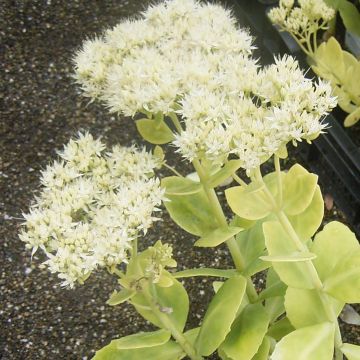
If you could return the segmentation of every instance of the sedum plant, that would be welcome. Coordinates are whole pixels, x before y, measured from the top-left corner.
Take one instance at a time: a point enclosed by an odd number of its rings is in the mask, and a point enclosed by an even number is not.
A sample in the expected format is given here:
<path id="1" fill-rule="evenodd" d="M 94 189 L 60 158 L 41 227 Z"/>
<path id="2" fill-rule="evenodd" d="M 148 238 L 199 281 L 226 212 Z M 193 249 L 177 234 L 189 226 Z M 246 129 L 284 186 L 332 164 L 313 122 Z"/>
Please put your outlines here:
<path id="1" fill-rule="evenodd" d="M 334 92 L 338 97 L 340 107 L 349 114 L 345 119 L 344 124 L 347 127 L 352 126 L 360 120 L 360 97 L 359 80 L 360 72 L 359 61 L 350 53 L 342 50 L 341 47 L 334 37 L 323 43 L 319 47 L 319 31 L 323 31 L 328 29 L 329 21 L 335 16 L 335 11 L 322 0 L 307 0 L 299 1 L 299 6 L 294 6 L 294 0 L 281 0 L 279 6 L 270 10 L 269 15 L 270 20 L 275 24 L 279 26 L 281 30 L 289 32 L 298 44 L 304 53 L 308 56 L 308 60 L 316 74 L 331 83 Z M 352 13 L 351 9 L 352 3 L 349 10 L 346 0 L 337 4 L 347 14 Z M 355 26 L 356 21 L 351 19 L 347 22 Z M 336 7 L 334 3 L 330 2 L 332 6 Z M 360 28 L 359 23 L 356 26 Z"/>
<path id="2" fill-rule="evenodd" d="M 314 83 L 305 77 L 295 60 L 289 56 L 276 59 L 274 64 L 262 69 L 252 57 L 252 40 L 249 34 L 238 27 L 230 12 L 217 5 L 201 4 L 193 0 L 172 0 L 149 7 L 139 19 L 125 21 L 97 38 L 86 41 L 75 57 L 76 77 L 86 96 L 101 101 L 113 112 L 136 117 L 136 126 L 143 138 L 155 146 L 151 154 L 141 149 L 116 146 L 108 153 L 103 144 L 86 133 L 70 141 L 60 153 L 60 159 L 42 173 L 43 189 L 28 213 L 21 238 L 33 252 L 41 249 L 49 259 L 42 264 L 57 273 L 67 288 L 83 283 L 92 272 L 103 269 L 118 277 L 119 286 L 111 295 L 107 303 L 113 307 L 127 301 L 158 330 L 133 334 L 112 341 L 97 352 L 94 360 L 125 359 L 172 360 L 187 357 L 193 360 L 200 360 L 216 352 L 222 360 L 303 359 L 311 360 L 360 359 L 360 346 L 342 342 L 337 317 L 346 303 L 360 303 L 360 247 L 355 235 L 344 225 L 334 220 L 319 231 L 323 216 L 323 200 L 316 176 L 297 164 L 286 170 L 280 167 L 281 159 L 286 159 L 288 146 L 304 140 L 310 142 L 327 128 L 323 118 L 336 104 L 329 83 Z M 194 246 L 211 248 L 224 244 L 229 248 L 234 264 L 234 269 L 198 268 L 177 271 L 170 246 L 159 241 L 140 252 L 136 243 L 146 236 L 146 231 L 159 216 L 154 216 L 161 201 L 175 223 L 195 237 Z M 215 294 L 199 326 L 191 329 L 186 325 L 189 309 L 189 297 L 180 279 L 195 276 L 208 276 L 223 280 L 214 282 Z M 185 177 L 167 164 L 163 145 L 168 143 L 194 167 L 198 177 Z M 215 191 L 229 177 L 239 183 L 226 189 L 225 195 L 232 214 L 225 214 Z M 251 278 L 260 271 L 266 278 L 266 288 L 258 293 Z M 262 175 L 261 165 L 268 160 L 274 161 L 275 172 Z M 175 173 L 159 180 L 155 172 L 164 165 Z"/>

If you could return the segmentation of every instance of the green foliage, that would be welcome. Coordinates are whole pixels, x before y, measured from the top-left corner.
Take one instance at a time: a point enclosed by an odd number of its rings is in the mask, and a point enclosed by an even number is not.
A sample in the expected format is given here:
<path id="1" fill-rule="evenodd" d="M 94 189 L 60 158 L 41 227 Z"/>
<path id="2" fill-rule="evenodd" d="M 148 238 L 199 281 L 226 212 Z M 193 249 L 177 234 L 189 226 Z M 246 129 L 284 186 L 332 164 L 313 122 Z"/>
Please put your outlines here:
<path id="1" fill-rule="evenodd" d="M 324 323 L 306 327 L 296 330 L 285 336 L 276 346 L 271 358 L 274 360 L 287 360 L 291 359 L 302 360 L 333 360 L 334 336 L 334 324 L 325 321 Z"/>
<path id="2" fill-rule="evenodd" d="M 194 245 L 200 247 L 215 247 L 221 244 L 234 236 L 239 233 L 242 229 L 237 227 L 220 227 L 209 233 L 204 235 L 200 239 L 196 241 Z"/>
<path id="3" fill-rule="evenodd" d="M 212 188 L 214 188 L 218 186 L 228 179 L 230 177 L 239 169 L 241 165 L 241 161 L 239 160 L 230 160 L 219 170 L 212 175 L 209 180 L 207 185 Z"/>
<path id="4" fill-rule="evenodd" d="M 93 359 L 94 360 L 145 360 L 175 360 L 184 358 L 185 354 L 182 349 L 177 343 L 173 341 L 169 341 L 166 343 L 161 345 L 155 346 L 138 348 L 134 349 L 128 349 L 124 350 L 117 347 L 116 342 L 118 340 L 114 340 L 108 345 L 97 351 Z"/>
<path id="5" fill-rule="evenodd" d="M 281 340 L 284 337 L 290 333 L 295 330 L 294 328 L 287 317 L 283 317 L 283 318 L 277 321 L 270 326 L 267 335 L 271 337 L 277 341 Z"/>
<path id="6" fill-rule="evenodd" d="M 312 67 L 315 72 L 321 77 L 331 82 L 335 95 L 338 96 L 338 104 L 343 110 L 349 113 L 345 120 L 344 125 L 347 126 L 351 126 L 360 120 L 360 62 L 351 54 L 341 49 L 340 45 L 333 36 L 326 43 L 322 43 L 314 54 L 314 63 Z M 357 26 L 360 32 L 360 21 Z"/>
<path id="7" fill-rule="evenodd" d="M 302 212 L 294 216 L 288 215 L 288 219 L 301 240 L 303 241 L 307 240 L 312 237 L 320 226 L 324 215 L 324 203 L 321 192 L 320 187 L 317 185 L 311 202 L 307 208 Z"/>
<path id="8" fill-rule="evenodd" d="M 342 19 L 346 28 L 350 31 L 360 37 L 360 14 L 357 8 L 354 4 L 347 0 L 324 0 L 327 4 L 339 12 Z"/>
<path id="9" fill-rule="evenodd" d="M 179 331 L 183 330 L 187 319 L 189 308 L 189 301 L 187 293 L 185 289 L 181 283 L 175 279 L 173 281 L 173 285 L 169 287 L 161 287 L 155 284 L 156 296 L 157 304 L 161 312 L 165 312 L 173 324 Z M 164 327 L 164 326 L 154 313 L 150 306 L 151 305 L 145 296 L 140 293 L 132 297 L 132 302 L 136 309 L 144 318 L 160 328 Z"/>
<path id="10" fill-rule="evenodd" d="M 332 272 L 329 276 L 324 283 L 324 290 L 331 295 L 337 299 L 347 303 L 360 303 L 360 247 L 357 250 L 340 260 L 334 268 Z"/>
<path id="11" fill-rule="evenodd" d="M 195 182 L 187 178 L 180 177 L 176 176 L 169 177 L 163 178 L 161 184 L 166 190 L 166 195 L 168 196 L 175 195 L 179 196 L 188 195 L 194 194 L 199 192 L 202 190 L 202 186 L 199 182 Z"/>
<path id="12" fill-rule="evenodd" d="M 174 139 L 174 135 L 163 119 L 163 118 L 159 117 L 158 119 L 149 119 L 145 118 L 136 121 L 136 126 L 138 131 L 143 138 L 150 143 L 160 145 L 168 143 Z"/>
<path id="13" fill-rule="evenodd" d="M 134 290 L 122 289 L 120 292 L 114 291 L 106 303 L 109 305 L 114 306 L 122 303 L 130 299 L 135 295 L 136 291 Z"/>
<path id="14" fill-rule="evenodd" d="M 214 230 L 218 227 L 216 223 L 214 223 L 214 216 L 208 200 L 204 191 L 202 190 L 198 192 L 190 195 L 177 196 L 175 195 L 167 195 L 167 198 L 171 201 L 166 201 L 164 204 L 169 214 L 176 224 L 188 232 L 198 236 L 203 236 Z"/>
<path id="15" fill-rule="evenodd" d="M 311 203 L 316 189 L 317 183 L 317 176 L 308 172 L 299 164 L 295 164 L 295 165 L 291 167 L 287 174 L 284 176 L 284 180 L 283 184 L 284 188 L 283 193 L 284 202 L 283 203 L 283 208 L 286 214 L 294 216 L 299 214 L 306 210 Z"/>
<path id="16" fill-rule="evenodd" d="M 263 226 L 266 246 L 270 254 L 275 256 L 294 253 L 297 249 L 279 222 L 275 221 L 270 222 L 265 222 Z M 273 267 L 283 282 L 289 286 L 306 289 L 312 289 L 314 286 L 311 280 L 307 275 L 307 268 L 303 261 L 289 263 L 273 262 Z"/>
<path id="17" fill-rule="evenodd" d="M 263 341 L 268 328 L 269 321 L 269 317 L 263 306 L 260 304 L 250 304 L 241 313 L 232 326 L 230 332 L 221 346 L 222 351 L 230 358 L 234 360 L 250 360 L 258 351 Z"/>
<path id="18" fill-rule="evenodd" d="M 245 293 L 246 285 L 246 279 L 241 276 L 234 276 L 226 281 L 220 288 L 212 300 L 205 315 L 198 337 L 195 342 L 195 346 L 199 354 L 207 356 L 213 353 L 223 341 L 230 330 Z"/>
<path id="19" fill-rule="evenodd" d="M 250 185 L 246 186 L 238 186 L 230 188 L 225 191 L 226 198 L 229 205 L 234 213 L 243 218 L 251 220 L 258 220 L 264 218 L 269 214 L 271 210 L 271 206 L 267 200 L 264 191 L 264 186 L 261 184 L 255 182 Z"/>
<path id="20" fill-rule="evenodd" d="M 360 346 L 352 344 L 344 343 L 341 348 L 342 353 L 345 355 L 348 360 L 359 360 L 360 358 Z"/>

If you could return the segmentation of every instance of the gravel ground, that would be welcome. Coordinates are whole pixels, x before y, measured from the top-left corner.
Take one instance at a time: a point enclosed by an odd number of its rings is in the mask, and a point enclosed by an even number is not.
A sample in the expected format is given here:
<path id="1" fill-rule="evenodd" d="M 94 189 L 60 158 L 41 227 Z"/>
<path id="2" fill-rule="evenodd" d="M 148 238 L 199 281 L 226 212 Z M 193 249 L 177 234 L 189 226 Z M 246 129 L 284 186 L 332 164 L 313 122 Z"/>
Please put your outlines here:
<path id="1" fill-rule="evenodd" d="M 104 109 L 96 104 L 88 104 L 80 95 L 71 76 L 72 71 L 71 56 L 86 37 L 112 25 L 144 8 L 150 1 L 146 0 L 66 1 L 18 1 L 2 0 L 0 4 L 0 18 L 5 20 L 1 25 L 1 66 L 4 71 L 1 85 L 4 95 L 2 103 L 2 116 L 0 131 L 0 259 L 1 263 L 0 278 L 0 356 L 1 360 L 70 359 L 90 359 L 95 350 L 103 346 L 113 338 L 153 328 L 128 305 L 111 308 L 104 304 L 116 281 L 104 272 L 91 276 L 85 285 L 73 290 L 60 289 L 57 278 L 38 268 L 41 258 L 36 255 L 31 262 L 30 256 L 17 236 L 22 212 L 26 212 L 34 191 L 39 188 L 39 173 L 68 139 L 81 129 L 89 130 L 95 136 L 102 136 L 109 145 L 116 143 L 127 145 L 141 142 L 131 119 L 122 119 L 108 115 Z M 173 243 L 175 256 L 181 268 L 208 266 L 224 267 L 231 266 L 227 250 L 223 247 L 211 252 L 192 248 L 193 239 L 179 229 L 165 216 L 163 221 L 158 223 L 144 241 L 143 247 L 159 239 Z M 199 279 L 185 281 L 192 302 L 189 321 L 191 327 L 197 326 L 211 295 L 211 282 Z M 354 327 L 345 327 L 344 332 L 355 343 L 359 338 L 359 331 Z M 185 164 L 181 163 L 182 170 L 187 171 Z M 169 162 L 177 160 L 172 155 Z"/>

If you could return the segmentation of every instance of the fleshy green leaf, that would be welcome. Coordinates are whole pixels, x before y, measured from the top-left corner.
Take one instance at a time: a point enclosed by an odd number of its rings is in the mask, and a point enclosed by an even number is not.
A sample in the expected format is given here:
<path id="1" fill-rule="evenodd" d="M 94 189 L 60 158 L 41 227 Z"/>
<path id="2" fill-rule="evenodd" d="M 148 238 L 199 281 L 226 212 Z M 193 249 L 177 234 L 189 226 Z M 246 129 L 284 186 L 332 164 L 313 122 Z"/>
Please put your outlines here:
<path id="1" fill-rule="evenodd" d="M 296 247 L 285 231 L 280 223 L 275 221 L 265 222 L 263 225 L 266 246 L 270 255 L 273 256 L 282 255 L 288 253 L 290 254 L 297 251 Z M 311 289 L 315 287 L 308 275 L 306 264 L 302 262 L 285 263 L 273 262 L 273 267 L 283 282 L 289 286 L 299 288 Z"/>
<path id="2" fill-rule="evenodd" d="M 359 249 L 360 249 L 360 246 L 354 234 L 348 227 L 341 223 L 336 221 L 334 221 L 327 224 L 322 231 L 317 234 L 310 250 L 318 256 L 314 261 L 314 264 L 320 277 L 324 281 L 329 276 L 337 264 L 348 254 Z"/>
<path id="3" fill-rule="evenodd" d="M 157 302 L 160 306 L 160 310 L 164 309 L 166 311 L 172 322 L 179 331 L 182 331 L 185 325 L 187 318 L 189 307 L 189 301 L 187 293 L 185 289 L 181 283 L 175 279 L 173 279 L 174 282 L 172 286 L 168 287 L 160 287 L 155 284 L 157 298 Z M 138 312 L 147 320 L 151 322 L 161 329 L 163 326 L 151 310 L 144 308 L 150 306 L 142 294 L 137 294 L 132 298 L 132 302 Z"/>
<path id="4" fill-rule="evenodd" d="M 202 187 L 201 183 L 193 181 L 187 178 L 175 176 L 171 176 L 162 179 L 161 183 L 162 187 L 166 189 L 166 196 L 171 195 L 179 195 L 177 196 L 189 195 L 197 193 L 201 191 Z"/>
<path id="5" fill-rule="evenodd" d="M 285 299 L 285 306 L 287 315 L 292 324 L 295 328 L 299 328 L 309 326 L 320 323 L 326 322 L 328 318 L 326 313 L 318 291 L 317 290 L 299 289 L 291 288 L 289 287 L 286 292 Z"/>
<path id="6" fill-rule="evenodd" d="M 262 184 L 252 183 L 246 187 L 242 186 L 238 186 L 230 188 L 225 191 L 226 198 L 229 205 L 233 212 L 239 216 L 246 219 L 252 220 L 256 220 L 261 219 L 265 217 L 269 214 L 271 210 L 271 206 L 267 200 L 264 193 L 264 188 Z"/>
<path id="7" fill-rule="evenodd" d="M 209 276 L 220 277 L 229 278 L 234 276 L 238 273 L 235 269 L 231 269 L 227 270 L 212 268 L 197 268 L 193 269 L 188 269 L 174 273 L 172 274 L 174 278 L 185 278 L 197 276 Z"/>
<path id="8" fill-rule="evenodd" d="M 246 267 L 250 265 L 253 261 L 258 260 L 260 256 L 264 255 L 265 245 L 265 240 L 262 227 L 263 221 L 259 219 L 255 225 L 250 228 L 239 233 L 236 237 L 236 239 L 240 249 L 240 251 L 244 259 Z"/>
<path id="9" fill-rule="evenodd" d="M 238 318 L 233 325 L 230 332 L 221 346 L 221 348 L 232 360 L 250 360 L 257 353 L 267 331 L 269 322 L 269 318 L 264 308 L 261 304 L 250 304 L 243 310 Z"/>
<path id="10" fill-rule="evenodd" d="M 273 338 L 278 341 L 290 333 L 295 330 L 294 328 L 287 317 L 285 317 L 272 324 L 267 333 L 267 335 Z"/>
<path id="11" fill-rule="evenodd" d="M 344 125 L 345 127 L 349 127 L 355 125 L 360 119 L 360 106 L 357 108 L 352 112 L 345 118 Z"/>
<path id="12" fill-rule="evenodd" d="M 261 256 L 260 259 L 264 261 L 273 262 L 299 262 L 308 261 L 316 258 L 316 254 L 311 253 L 299 252 L 297 251 L 287 255 L 265 256 Z"/>
<path id="13" fill-rule="evenodd" d="M 285 311 L 284 301 L 284 297 L 282 296 L 277 296 L 266 299 L 265 304 L 265 309 L 270 318 L 270 322 L 272 322 L 279 318 Z"/>
<path id="14" fill-rule="evenodd" d="M 334 297 L 346 303 L 360 303 L 360 250 L 357 250 L 340 260 L 324 283 L 324 291 L 328 293 Z"/>
<path id="15" fill-rule="evenodd" d="M 327 322 L 324 323 L 298 329 L 287 335 L 277 344 L 271 358 L 273 360 L 287 360 L 291 359 L 302 360 L 333 360 L 334 342 L 334 335 L 335 329 L 334 324 Z"/>
<path id="16" fill-rule="evenodd" d="M 342 353 L 346 356 L 348 360 L 360 360 L 360 346 L 352 344 L 346 343 L 344 343 L 340 349 L 341 349 Z"/>
<path id="17" fill-rule="evenodd" d="M 308 171 L 298 164 L 293 165 L 285 176 L 284 181 L 283 197 L 284 201 L 283 206 L 286 213 L 290 215 L 296 215 L 302 213 L 310 204 L 313 198 L 316 189 L 317 183 L 317 176 L 308 172 Z"/>
<path id="18" fill-rule="evenodd" d="M 234 236 L 239 233 L 242 229 L 237 227 L 222 227 L 217 229 L 216 229 L 200 238 L 200 239 L 196 241 L 194 245 L 200 247 L 215 247 L 221 244 Z"/>
<path id="19" fill-rule="evenodd" d="M 263 300 L 274 297 L 279 296 L 284 296 L 286 291 L 286 286 L 282 281 L 278 281 L 268 287 L 259 294 L 259 300 Z"/>
<path id="20" fill-rule="evenodd" d="M 169 195 L 166 196 L 170 201 L 163 202 L 173 221 L 182 228 L 193 235 L 202 236 L 217 228 L 218 226 L 214 220 L 214 216 L 213 214 L 207 198 L 203 190 L 195 194 L 181 196 Z"/>
<path id="21" fill-rule="evenodd" d="M 110 344 L 97 351 L 93 359 L 94 360 L 161 360 L 173 360 L 182 359 L 185 355 L 181 347 L 177 343 L 173 341 L 169 341 L 164 344 L 156 346 L 143 348 L 122 350 L 123 349 L 118 349 L 116 345 L 114 345 L 114 340 Z"/>
<path id="22" fill-rule="evenodd" d="M 132 297 L 136 293 L 135 290 L 122 289 L 120 292 L 114 291 L 106 303 L 109 305 L 114 306 L 122 303 L 126 301 Z"/>
<path id="23" fill-rule="evenodd" d="M 171 333 L 167 330 L 162 329 L 154 332 L 142 332 L 120 338 L 111 342 L 117 349 L 134 349 L 150 347 L 161 345 L 167 342 L 171 338 Z"/>
<path id="24" fill-rule="evenodd" d="M 234 276 L 226 281 L 221 287 L 211 301 L 206 313 L 197 339 L 195 343 L 196 348 L 199 354 L 207 356 L 215 351 L 223 341 L 230 330 L 245 293 L 246 287 L 246 279 L 241 276 Z"/>
<path id="25" fill-rule="evenodd" d="M 252 360 L 268 360 L 268 357 L 270 349 L 271 344 L 270 340 L 266 335 L 263 340 L 263 341 L 254 357 L 253 356 Z"/>
<path id="26" fill-rule="evenodd" d="M 225 181 L 230 177 L 239 169 L 241 165 L 241 161 L 239 160 L 230 160 L 218 171 L 213 175 L 210 178 L 207 184 L 209 186 L 213 188 L 217 187 Z"/>
<path id="27" fill-rule="evenodd" d="M 168 143 L 174 139 L 174 135 L 170 129 L 163 120 L 159 121 L 154 120 L 150 119 L 141 119 L 136 121 L 136 126 L 138 131 L 143 138 L 150 143 L 159 145 Z"/>
<path id="28" fill-rule="evenodd" d="M 346 1 L 342 0 L 340 3 L 339 9 L 340 15 L 343 21 L 346 28 L 358 36 L 360 36 L 360 14 L 356 6 L 349 1 Z"/>
<path id="29" fill-rule="evenodd" d="M 320 188 L 317 184 L 314 195 L 310 204 L 304 211 L 294 216 L 288 215 L 288 218 L 294 229 L 302 241 L 307 240 L 312 237 L 320 226 L 322 222 L 324 214 L 324 203 L 321 192 Z"/>

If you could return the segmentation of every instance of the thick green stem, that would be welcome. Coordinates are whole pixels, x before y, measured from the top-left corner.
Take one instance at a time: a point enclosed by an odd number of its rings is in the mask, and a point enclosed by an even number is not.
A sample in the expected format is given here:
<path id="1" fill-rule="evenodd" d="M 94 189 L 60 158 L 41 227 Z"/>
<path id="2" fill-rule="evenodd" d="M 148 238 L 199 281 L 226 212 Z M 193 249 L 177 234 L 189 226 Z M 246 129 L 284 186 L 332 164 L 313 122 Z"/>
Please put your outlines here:
<path id="1" fill-rule="evenodd" d="M 217 221 L 220 226 L 228 226 L 228 224 L 222 208 L 219 201 L 214 189 L 207 186 L 207 179 L 206 174 L 198 160 L 194 160 L 193 163 L 194 167 L 198 174 L 203 187 L 215 216 Z M 243 271 L 245 267 L 245 262 L 243 258 L 237 243 L 234 237 L 233 237 L 226 241 L 228 247 L 236 268 L 239 272 Z M 247 294 L 251 302 L 256 301 L 258 296 L 250 277 L 247 280 Z"/>
<path id="2" fill-rule="evenodd" d="M 197 354 L 193 346 L 186 338 L 182 332 L 180 332 L 172 322 L 170 317 L 166 314 L 161 311 L 158 303 L 156 297 L 156 291 L 153 284 L 150 285 L 152 291 L 148 292 L 145 288 L 143 293 L 149 304 L 152 311 L 164 328 L 168 330 L 171 334 L 173 338 L 174 338 L 191 360 L 201 360 L 204 358 Z"/>
<path id="3" fill-rule="evenodd" d="M 278 156 L 276 155 L 274 155 L 274 162 L 277 180 L 278 192 L 278 203 L 280 207 L 281 208 L 283 200 L 283 195 L 282 182 L 281 173 L 280 160 Z"/>

